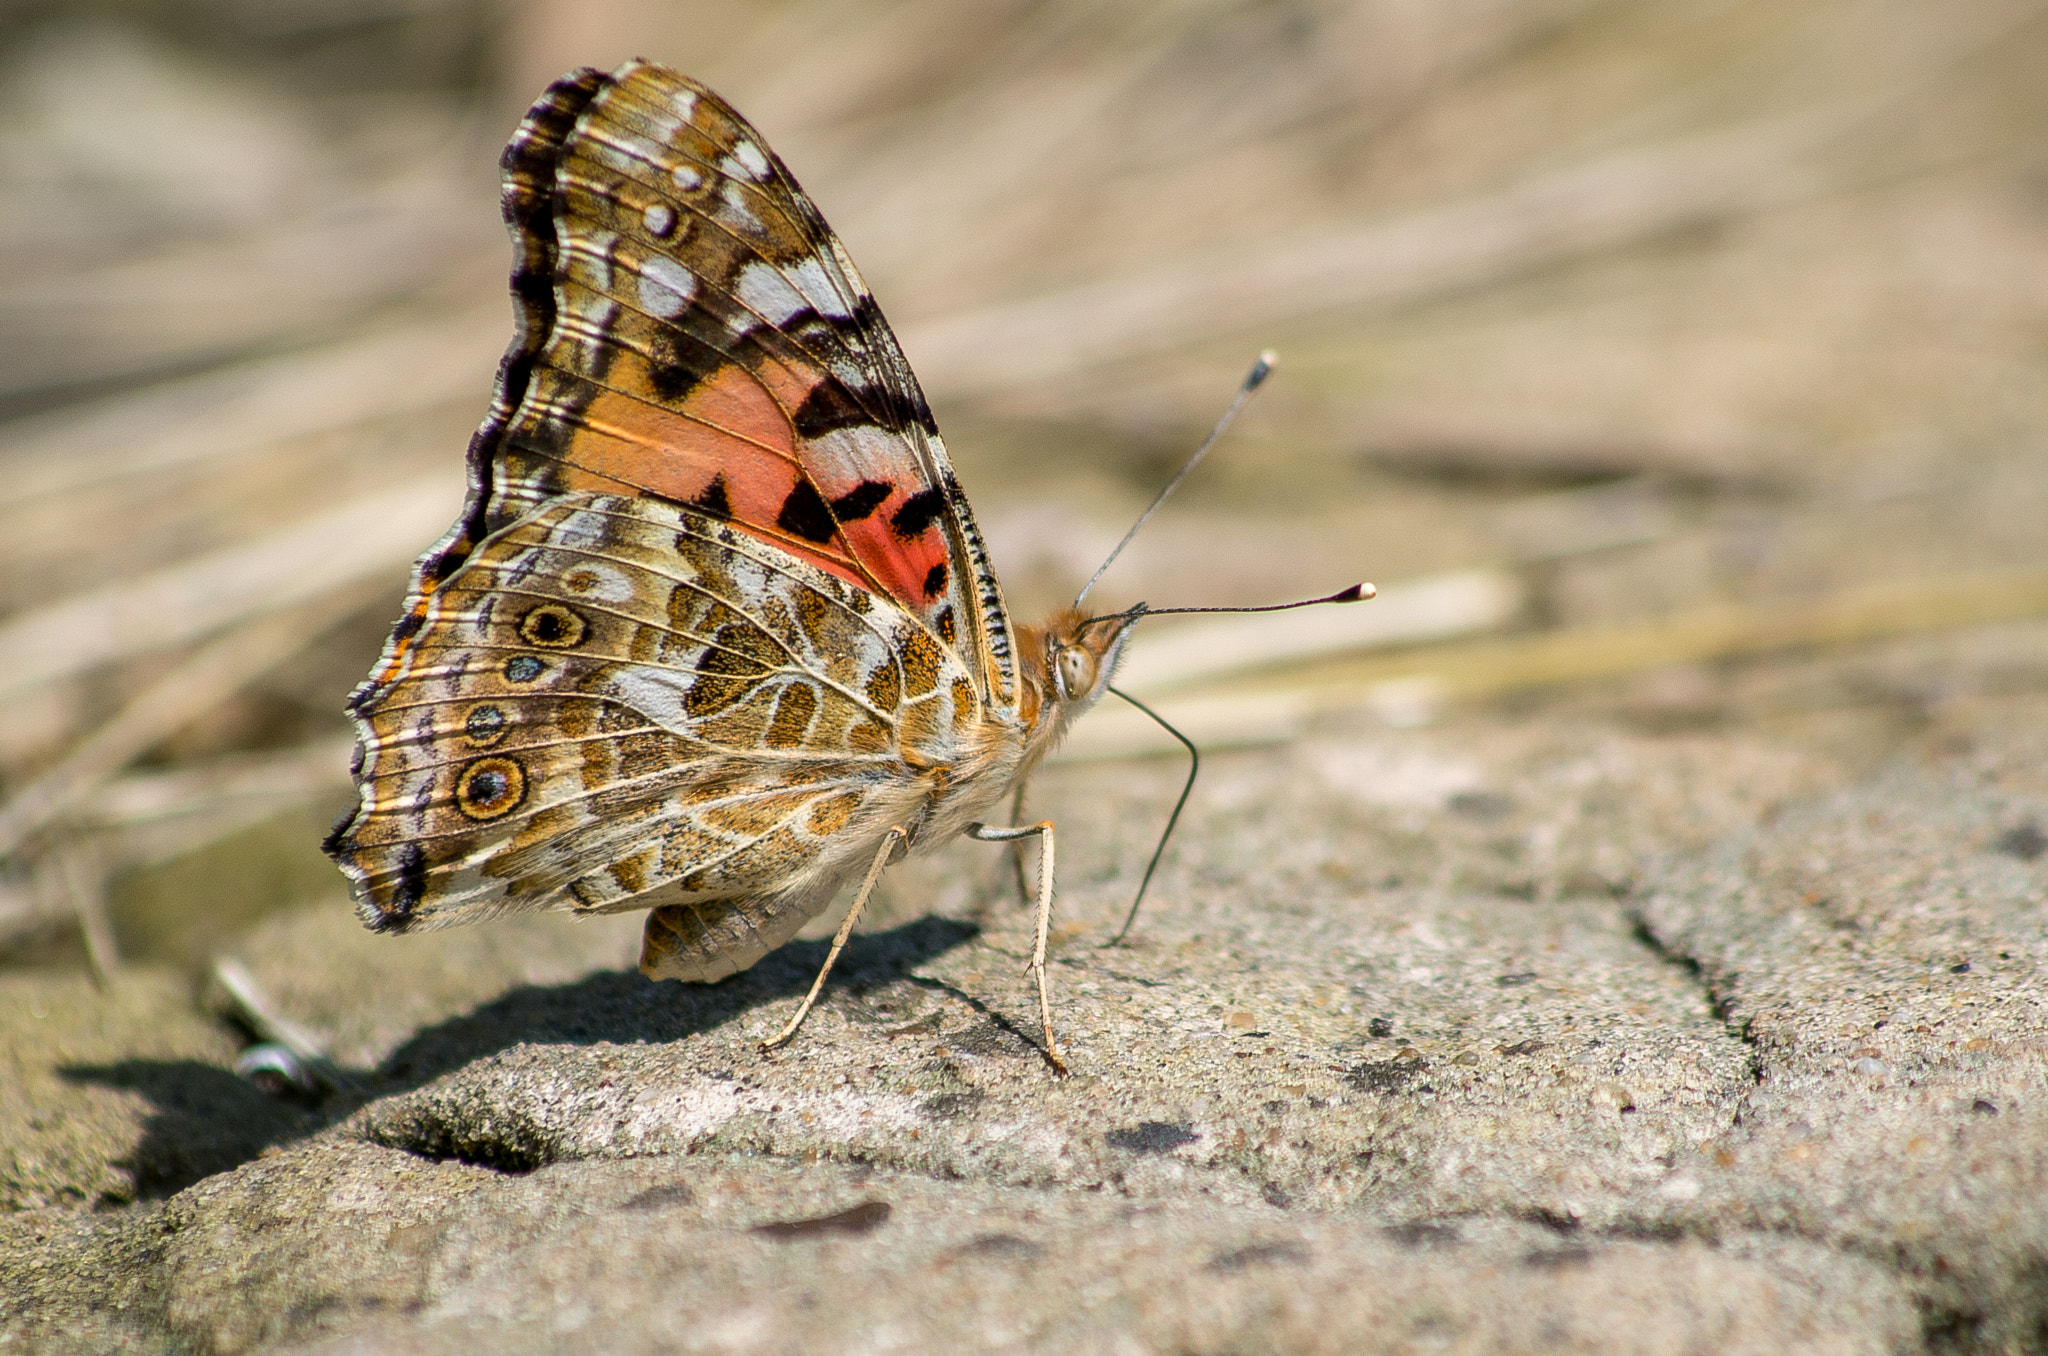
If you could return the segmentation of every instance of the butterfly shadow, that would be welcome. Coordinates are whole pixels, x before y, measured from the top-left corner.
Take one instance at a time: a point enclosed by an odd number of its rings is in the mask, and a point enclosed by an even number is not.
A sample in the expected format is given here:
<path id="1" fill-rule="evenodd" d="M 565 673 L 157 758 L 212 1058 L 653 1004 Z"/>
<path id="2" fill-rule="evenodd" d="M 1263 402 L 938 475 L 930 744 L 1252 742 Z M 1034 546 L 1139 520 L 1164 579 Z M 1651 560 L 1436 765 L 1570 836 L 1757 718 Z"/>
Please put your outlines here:
<path id="1" fill-rule="evenodd" d="M 132 1059 L 105 1064 L 65 1066 L 58 1071 L 66 1080 L 140 1094 L 150 1104 L 136 1148 L 115 1165 L 128 1170 L 135 1199 L 158 1199 L 331 1126 L 372 1100 L 408 1093 L 446 1074 L 520 1045 L 668 1044 L 721 1026 L 760 1006 L 806 993 L 830 947 L 823 940 L 790 942 L 746 972 L 712 985 L 650 982 L 636 971 L 602 971 L 557 986 L 522 984 L 469 1011 L 418 1031 L 375 1067 L 342 1069 L 348 1087 L 323 1094 L 269 1094 L 228 1070 L 201 1061 Z M 975 939 L 981 931 L 973 922 L 928 915 L 890 929 L 855 935 L 839 958 L 821 1003 L 850 996 L 858 1006 L 873 991 L 908 978 L 915 968 Z M 129 1193 L 108 1193 L 100 1204 L 126 1204 Z"/>
<path id="2" fill-rule="evenodd" d="M 193 1059 L 128 1059 L 105 1064 L 61 1066 L 57 1073 L 68 1081 L 141 1095 L 150 1105 L 134 1148 L 111 1165 L 126 1170 L 131 1189 L 107 1189 L 94 1204 L 104 1207 L 124 1205 L 135 1199 L 165 1198 L 202 1179 L 233 1168 L 261 1154 L 265 1149 L 299 1140 L 325 1127 L 333 1118 L 307 1100 L 271 1096 L 227 1068 Z"/>
<path id="3" fill-rule="evenodd" d="M 674 1042 L 723 1025 L 756 1008 L 806 993 L 830 949 L 828 941 L 790 942 L 741 975 L 710 985 L 655 982 L 634 971 L 601 971 L 562 985 L 521 985 L 470 1012 L 426 1028 L 395 1049 L 375 1072 L 381 1092 L 406 1090 L 517 1045 L 660 1044 Z M 821 1003 L 849 993 L 856 997 L 905 978 L 913 969 L 975 939 L 981 930 L 971 922 L 928 915 L 891 929 L 853 936 L 836 964 Z"/>

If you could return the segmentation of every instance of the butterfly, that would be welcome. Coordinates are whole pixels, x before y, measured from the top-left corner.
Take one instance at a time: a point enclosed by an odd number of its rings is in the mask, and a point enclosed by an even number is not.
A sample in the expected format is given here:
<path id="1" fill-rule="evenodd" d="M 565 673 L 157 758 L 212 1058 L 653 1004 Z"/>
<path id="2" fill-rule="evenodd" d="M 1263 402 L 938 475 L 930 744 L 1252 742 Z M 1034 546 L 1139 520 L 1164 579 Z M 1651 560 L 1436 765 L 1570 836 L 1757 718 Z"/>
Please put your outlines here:
<path id="1" fill-rule="evenodd" d="M 580 69 L 549 87 L 513 135 L 501 161 L 518 328 L 468 456 L 469 492 L 459 520 L 417 561 L 404 609 L 374 670 L 351 697 L 360 802 L 326 840 L 372 930 L 402 934 L 532 909 L 588 914 L 648 909 L 640 966 L 649 977 L 712 982 L 752 966 L 824 909 L 850 880 L 860 888 L 817 981 L 774 1046 L 794 1035 L 885 866 L 963 835 L 995 843 L 1039 839 L 1033 973 L 1048 1060 L 1063 1073 L 1045 977 L 1054 862 L 1052 822 L 999 828 L 985 821 L 1107 689 L 1138 613 L 1091 619 L 1069 608 L 1034 626 L 1015 625 L 919 384 L 847 252 L 763 138 L 717 94 L 669 69 L 638 60 L 609 73 Z"/>

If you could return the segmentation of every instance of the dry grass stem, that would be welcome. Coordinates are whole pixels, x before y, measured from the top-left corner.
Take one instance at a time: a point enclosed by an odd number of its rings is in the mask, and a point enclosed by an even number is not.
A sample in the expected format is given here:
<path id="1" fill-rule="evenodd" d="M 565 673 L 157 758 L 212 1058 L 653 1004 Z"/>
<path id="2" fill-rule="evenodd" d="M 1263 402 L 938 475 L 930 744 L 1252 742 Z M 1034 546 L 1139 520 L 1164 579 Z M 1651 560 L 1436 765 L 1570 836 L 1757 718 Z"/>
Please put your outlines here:
<path id="1" fill-rule="evenodd" d="M 461 500 L 461 483 L 453 472 L 399 485 L 245 543 L 15 617 L 0 628 L 0 698 L 108 663 L 186 642 L 227 625 L 317 598 L 381 575 L 393 575 L 445 529 Z"/>
<path id="2" fill-rule="evenodd" d="M 195 462 L 223 458 L 454 401 L 481 402 L 483 385 L 506 342 L 507 304 L 495 299 L 447 318 L 373 332 L 300 352 L 240 364 L 9 426 L 0 445 L 0 508 L 71 493 L 124 477 L 155 476 Z"/>
<path id="3" fill-rule="evenodd" d="M 1400 725 L 1434 720 L 1449 702 L 1478 700 L 1538 687 L 1591 682 L 1677 665 L 1726 660 L 2048 616 L 2048 570 L 2013 571 L 1847 589 L 1820 599 L 1710 605 L 1642 624 L 1552 631 L 1457 645 L 1427 647 L 1394 656 L 1333 662 L 1298 669 L 1280 680 L 1205 693 L 1192 677 L 1153 703 L 1163 716 L 1204 746 L 1220 748 L 1282 742 L 1301 736 L 1317 713 L 1364 709 Z M 1060 757 L 1073 760 L 1167 753 L 1175 747 L 1138 713 L 1107 709 L 1077 728 Z M 1209 670 L 1212 689 L 1232 675 L 1228 664 Z"/>
<path id="4" fill-rule="evenodd" d="M 330 594 L 286 611 L 268 611 L 202 647 L 148 687 L 45 772 L 20 789 L 0 809 L 0 857 L 8 856 L 72 808 L 123 766 L 316 638 L 325 627 L 361 605 L 360 593 Z"/>
<path id="5" fill-rule="evenodd" d="M 1822 110 L 1646 151 L 1631 152 L 1536 178 L 1484 198 L 1381 221 L 1265 241 L 1249 248 L 1190 258 L 1045 296 L 906 326 L 905 342 L 927 384 L 940 396 L 961 397 L 1028 385 L 1154 351 L 1288 323 L 1297 317 L 1350 307 L 1384 305 L 1473 288 L 1531 269 L 1775 208 L 1836 188 L 1839 180 L 1804 163 L 1806 157 L 1868 116 L 1868 108 Z"/>

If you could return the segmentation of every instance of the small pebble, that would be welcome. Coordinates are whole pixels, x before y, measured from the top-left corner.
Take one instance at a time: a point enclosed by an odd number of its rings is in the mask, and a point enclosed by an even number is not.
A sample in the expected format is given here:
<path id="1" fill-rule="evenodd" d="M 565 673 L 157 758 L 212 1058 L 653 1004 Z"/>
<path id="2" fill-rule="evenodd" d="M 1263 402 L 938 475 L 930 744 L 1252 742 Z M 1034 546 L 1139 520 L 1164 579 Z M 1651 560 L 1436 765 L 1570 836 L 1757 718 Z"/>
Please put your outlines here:
<path id="1" fill-rule="evenodd" d="M 2048 838 L 2036 824 L 2028 822 L 2007 830 L 1999 835 L 1993 842 L 1993 849 L 2027 862 L 2032 862 L 2048 851 Z"/>
<path id="2" fill-rule="evenodd" d="M 1995 1116 L 2000 1114 L 1998 1106 L 1989 1100 L 1979 1098 L 1972 1103 L 1971 1111 L 1976 1114 Z"/>
<path id="3" fill-rule="evenodd" d="M 1604 1083 L 1592 1091 L 1590 1099 L 1594 1106 L 1602 1108 L 1611 1108 L 1621 1112 L 1629 1112 L 1635 1109 L 1634 1097 L 1630 1091 L 1617 1083 Z"/>
<path id="4" fill-rule="evenodd" d="M 271 1096 L 282 1096 L 293 1093 L 306 1094 L 316 1090 L 314 1080 L 299 1059 L 286 1047 L 271 1042 L 249 1046 L 236 1061 L 235 1072 Z"/>
<path id="5" fill-rule="evenodd" d="M 1867 1055 L 1852 1062 L 1851 1069 L 1856 1073 L 1868 1076 L 1876 1076 L 1889 1073 L 1891 1068 L 1882 1060 Z"/>

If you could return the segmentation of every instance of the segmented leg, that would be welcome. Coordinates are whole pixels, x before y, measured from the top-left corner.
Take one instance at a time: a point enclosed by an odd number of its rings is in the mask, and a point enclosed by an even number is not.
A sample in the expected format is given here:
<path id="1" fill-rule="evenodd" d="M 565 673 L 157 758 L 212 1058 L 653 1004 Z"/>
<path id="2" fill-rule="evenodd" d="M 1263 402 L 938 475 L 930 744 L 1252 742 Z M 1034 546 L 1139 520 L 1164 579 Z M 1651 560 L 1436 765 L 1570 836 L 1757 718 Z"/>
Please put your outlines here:
<path id="1" fill-rule="evenodd" d="M 879 847 L 867 873 L 832 943 L 827 956 L 810 989 L 796 1013 L 778 1035 L 762 1044 L 762 1051 L 775 1049 L 785 1044 L 792 1038 L 814 1005 L 833 966 L 839 956 L 893 852 L 908 839 L 908 830 L 899 826 L 890 829 Z"/>
<path id="2" fill-rule="evenodd" d="M 1032 958 L 1027 967 L 1036 977 L 1047 1058 L 1056 1072 L 1064 1076 L 1068 1071 L 1059 1051 L 1053 1032 L 1046 967 L 1046 962 L 1054 879 L 1054 827 L 1051 821 L 1042 821 L 1032 826 L 1017 828 L 1000 828 L 979 824 L 969 825 L 967 835 L 983 842 L 1014 843 L 1031 836 L 1040 837 L 1039 877 L 1036 916 L 1036 938 Z"/>

